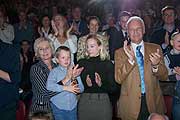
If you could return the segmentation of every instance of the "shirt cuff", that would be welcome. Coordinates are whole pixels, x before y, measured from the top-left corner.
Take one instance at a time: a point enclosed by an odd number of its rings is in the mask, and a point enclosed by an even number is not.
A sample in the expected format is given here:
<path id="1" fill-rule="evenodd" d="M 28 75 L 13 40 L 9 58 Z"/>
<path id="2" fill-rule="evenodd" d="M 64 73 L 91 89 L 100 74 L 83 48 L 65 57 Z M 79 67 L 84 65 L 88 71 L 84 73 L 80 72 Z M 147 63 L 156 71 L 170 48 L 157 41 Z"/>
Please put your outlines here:
<path id="1" fill-rule="evenodd" d="M 128 59 L 128 62 L 132 65 L 134 65 L 135 61 L 133 60 Z"/>
<path id="2" fill-rule="evenodd" d="M 63 85 L 63 83 L 64 82 L 60 81 L 56 84 Z"/>
<path id="3" fill-rule="evenodd" d="M 164 50 L 168 45 L 164 43 L 161 45 Z"/>
<path id="4" fill-rule="evenodd" d="M 157 73 L 158 71 L 158 69 L 159 65 L 155 65 L 157 66 L 152 66 L 152 71 L 153 73 Z"/>

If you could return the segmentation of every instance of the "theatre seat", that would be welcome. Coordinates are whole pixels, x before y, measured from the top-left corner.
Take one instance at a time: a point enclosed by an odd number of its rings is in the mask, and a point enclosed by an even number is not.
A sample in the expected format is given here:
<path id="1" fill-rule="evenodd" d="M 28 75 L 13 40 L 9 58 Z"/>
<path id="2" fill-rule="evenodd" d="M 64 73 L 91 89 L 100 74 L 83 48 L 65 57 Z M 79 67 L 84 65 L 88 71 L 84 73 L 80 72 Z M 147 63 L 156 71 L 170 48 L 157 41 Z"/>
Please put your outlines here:
<path id="1" fill-rule="evenodd" d="M 165 104 L 167 109 L 167 113 L 166 114 L 169 118 L 169 120 L 172 120 L 172 107 L 173 97 L 171 96 L 165 95 L 164 98 Z"/>
<path id="2" fill-rule="evenodd" d="M 25 105 L 23 101 L 19 101 L 18 106 L 16 113 L 16 120 L 25 120 L 26 114 L 26 110 Z"/>

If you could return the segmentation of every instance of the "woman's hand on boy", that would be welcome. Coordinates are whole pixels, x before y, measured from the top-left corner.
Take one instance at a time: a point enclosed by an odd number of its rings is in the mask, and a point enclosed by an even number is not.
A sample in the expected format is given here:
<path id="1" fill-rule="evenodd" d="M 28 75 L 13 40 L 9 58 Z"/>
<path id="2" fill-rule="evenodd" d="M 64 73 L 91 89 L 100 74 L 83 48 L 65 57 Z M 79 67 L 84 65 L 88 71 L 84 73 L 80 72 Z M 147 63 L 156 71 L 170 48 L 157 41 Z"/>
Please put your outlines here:
<path id="1" fill-rule="evenodd" d="M 72 93 L 76 94 L 80 93 L 80 87 L 79 89 L 78 84 L 69 84 L 71 85 L 65 86 L 62 88 L 66 91 L 72 92 Z"/>

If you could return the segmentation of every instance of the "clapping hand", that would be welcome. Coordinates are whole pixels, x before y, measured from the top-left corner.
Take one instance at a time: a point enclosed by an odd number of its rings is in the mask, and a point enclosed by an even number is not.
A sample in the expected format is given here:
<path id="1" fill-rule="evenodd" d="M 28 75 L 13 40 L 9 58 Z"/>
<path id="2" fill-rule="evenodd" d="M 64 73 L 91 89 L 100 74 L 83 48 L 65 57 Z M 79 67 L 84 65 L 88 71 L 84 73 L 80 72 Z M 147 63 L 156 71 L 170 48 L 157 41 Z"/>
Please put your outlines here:
<path id="1" fill-rule="evenodd" d="M 77 67 L 79 66 L 78 63 L 75 67 L 73 66 L 69 66 L 67 70 L 67 73 L 64 80 L 63 79 L 63 83 L 67 83 L 68 81 L 74 79 L 72 80 L 76 79 L 77 76 L 79 76 L 84 68 L 83 67 L 79 68 Z"/>
<path id="2" fill-rule="evenodd" d="M 95 81 L 98 86 L 101 87 L 102 83 L 101 78 L 99 74 L 95 72 Z"/>
<path id="3" fill-rule="evenodd" d="M 86 78 L 86 82 L 89 87 L 92 87 L 92 83 L 89 75 L 87 75 Z"/>
<path id="4" fill-rule="evenodd" d="M 95 72 L 95 81 L 98 86 L 101 87 L 102 83 L 101 78 L 99 74 Z M 92 87 L 92 80 L 91 80 L 89 75 L 87 75 L 86 78 L 86 82 L 89 87 Z"/>
<path id="5" fill-rule="evenodd" d="M 84 68 L 83 67 L 79 68 L 78 67 L 79 65 L 78 64 L 72 68 L 72 75 L 71 82 L 74 84 L 78 84 L 78 82 L 76 78 L 77 77 L 79 76 Z"/>
<path id="6" fill-rule="evenodd" d="M 73 24 L 72 23 L 69 29 L 68 29 L 66 33 L 68 39 L 70 36 L 70 32 L 71 32 L 73 28 Z"/>
<path id="7" fill-rule="evenodd" d="M 43 36 L 43 34 L 42 29 L 39 25 L 38 29 L 38 33 L 39 33 L 42 38 Z"/>
<path id="8" fill-rule="evenodd" d="M 72 78 L 75 78 L 80 75 L 82 71 L 84 68 L 84 67 L 77 68 L 79 67 L 78 63 L 74 68 L 73 66 Z"/>
<path id="9" fill-rule="evenodd" d="M 157 51 L 153 53 L 152 53 L 149 55 L 151 63 L 152 66 L 156 66 L 159 65 L 160 61 L 161 61 L 160 50 L 158 48 Z"/>
<path id="10" fill-rule="evenodd" d="M 58 30 L 54 22 L 54 20 L 51 20 L 51 24 L 53 31 L 54 29 L 55 36 L 58 35 Z"/>
<path id="11" fill-rule="evenodd" d="M 77 64 L 73 69 L 73 66 L 70 66 L 68 67 L 66 76 L 65 76 L 67 81 L 65 81 L 65 83 L 72 79 L 74 74 L 74 78 L 75 76 L 80 74 L 80 70 L 76 68 L 79 66 Z M 80 87 L 79 89 L 78 84 L 74 84 L 74 82 L 71 82 L 69 86 L 68 84 L 67 87 L 65 84 L 64 89 L 65 90 L 71 92 L 75 94 L 80 93 Z"/>
<path id="12" fill-rule="evenodd" d="M 71 80 L 73 72 L 73 66 L 69 66 L 67 70 L 67 75 L 66 73 L 65 80 L 67 81 L 64 81 L 65 83 L 69 81 L 70 80 Z"/>
<path id="13" fill-rule="evenodd" d="M 178 66 L 179 67 L 174 67 L 174 71 L 176 75 L 177 74 L 180 75 L 180 67 Z"/>
<path id="14" fill-rule="evenodd" d="M 132 46 L 128 47 L 127 43 L 128 45 L 128 41 L 126 40 L 125 39 L 123 48 L 130 61 L 134 61 L 135 56 Z"/>

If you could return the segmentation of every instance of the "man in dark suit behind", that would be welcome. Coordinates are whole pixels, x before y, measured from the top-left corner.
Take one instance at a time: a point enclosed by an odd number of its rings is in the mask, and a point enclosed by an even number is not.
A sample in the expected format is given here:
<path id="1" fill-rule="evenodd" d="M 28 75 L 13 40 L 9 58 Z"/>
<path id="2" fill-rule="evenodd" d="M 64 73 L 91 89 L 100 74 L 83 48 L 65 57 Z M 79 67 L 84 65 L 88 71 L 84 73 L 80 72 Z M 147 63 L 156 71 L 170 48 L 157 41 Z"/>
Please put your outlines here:
<path id="1" fill-rule="evenodd" d="M 163 26 L 153 31 L 153 32 L 150 38 L 150 42 L 153 43 L 160 45 L 164 53 L 165 51 L 166 53 L 167 48 L 170 47 L 170 40 L 171 36 L 174 32 L 179 31 L 179 30 L 175 22 L 175 21 L 177 17 L 177 13 L 174 7 L 172 6 L 165 6 L 161 11 L 163 23 L 164 23 Z"/>
<path id="2" fill-rule="evenodd" d="M 131 14 L 130 13 L 126 11 L 122 11 L 122 13 L 121 11 L 118 17 L 119 20 L 118 21 L 116 27 L 110 27 L 110 28 L 106 30 L 108 35 L 109 35 L 110 39 L 109 37 L 109 51 L 111 60 L 114 60 L 114 54 L 116 49 L 123 47 L 123 43 L 125 40 L 129 40 L 127 34 L 126 23 L 131 16 Z"/>

